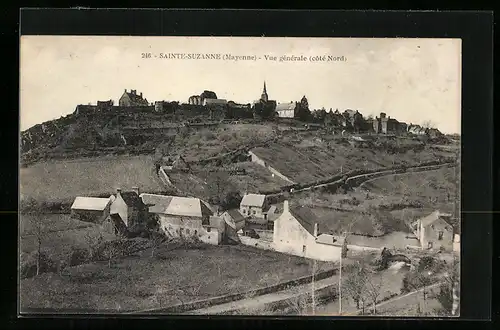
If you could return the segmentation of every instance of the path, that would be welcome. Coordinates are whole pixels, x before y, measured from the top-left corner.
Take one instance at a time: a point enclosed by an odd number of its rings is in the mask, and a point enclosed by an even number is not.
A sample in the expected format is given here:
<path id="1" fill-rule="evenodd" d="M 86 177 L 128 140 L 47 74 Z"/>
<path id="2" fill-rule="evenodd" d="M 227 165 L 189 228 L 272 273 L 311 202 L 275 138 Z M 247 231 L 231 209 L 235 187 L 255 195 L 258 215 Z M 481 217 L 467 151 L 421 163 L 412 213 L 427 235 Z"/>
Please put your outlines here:
<path id="1" fill-rule="evenodd" d="M 274 303 L 283 302 L 289 299 L 299 298 L 301 296 L 313 292 L 313 286 L 312 282 L 307 284 L 301 285 L 285 290 L 277 292 L 240 300 L 232 302 L 192 311 L 189 311 L 183 314 L 200 315 L 209 315 L 232 314 L 244 314 L 244 311 L 259 311 L 266 308 L 269 305 Z M 315 291 L 338 285 L 338 276 L 335 275 L 326 279 L 314 282 L 314 289 Z"/>

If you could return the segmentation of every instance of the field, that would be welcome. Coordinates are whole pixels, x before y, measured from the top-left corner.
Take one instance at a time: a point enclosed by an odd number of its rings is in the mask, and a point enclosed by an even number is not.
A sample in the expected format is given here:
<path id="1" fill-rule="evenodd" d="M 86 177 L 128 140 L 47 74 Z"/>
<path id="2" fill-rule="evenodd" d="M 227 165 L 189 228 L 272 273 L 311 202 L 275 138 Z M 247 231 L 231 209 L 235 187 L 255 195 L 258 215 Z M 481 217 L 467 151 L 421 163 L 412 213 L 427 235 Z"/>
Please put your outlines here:
<path id="1" fill-rule="evenodd" d="M 265 168 L 255 163 L 249 162 L 239 162 L 235 167 L 245 171 L 245 174 L 228 173 L 227 180 L 229 184 L 242 194 L 245 192 L 251 192 L 256 193 L 260 190 L 275 190 L 290 183 L 276 176 L 272 176 L 271 172 Z M 196 196 L 208 200 L 210 194 L 208 184 L 212 173 L 205 171 L 203 167 L 194 167 L 190 173 L 186 173 L 178 172 L 169 174 L 172 183 L 180 192 L 192 196 Z M 224 171 L 228 170 L 221 167 L 218 169 Z"/>
<path id="2" fill-rule="evenodd" d="M 110 268 L 104 263 L 88 264 L 70 268 L 69 273 L 65 275 L 51 273 L 43 274 L 34 278 L 21 280 L 21 308 L 73 308 L 93 310 L 112 310 L 119 311 L 158 308 L 190 301 L 237 292 L 242 292 L 311 274 L 312 270 L 312 262 L 305 259 L 244 246 L 213 246 L 203 245 L 170 250 L 168 246 L 159 249 L 153 258 L 148 251 L 124 258 L 117 264 Z M 316 269 L 324 270 L 334 266 L 330 263 L 320 263 Z"/>
<path id="3" fill-rule="evenodd" d="M 194 129 L 184 134 L 178 134 L 171 143 L 167 142 L 159 145 L 158 150 L 163 156 L 168 156 L 171 154 L 181 154 L 186 160 L 196 160 L 202 158 L 217 156 L 225 152 L 250 144 L 260 142 L 275 136 L 272 125 L 246 124 L 237 124 L 235 125 L 221 125 L 209 128 Z"/>
<path id="4" fill-rule="evenodd" d="M 36 217 L 41 217 L 43 222 L 42 250 L 47 252 L 53 260 L 61 260 L 69 249 L 76 247 L 83 248 L 87 248 L 86 235 L 98 236 L 99 232 L 97 225 L 72 219 L 66 214 L 43 214 Z M 20 248 L 21 256 L 33 252 L 37 249 L 37 238 L 33 233 L 30 219 L 28 218 L 32 216 L 21 215 L 20 218 Z M 104 239 L 112 239 L 113 235 L 102 233 Z"/>
<path id="5" fill-rule="evenodd" d="M 20 168 L 20 189 L 21 197 L 31 197 L 43 201 L 51 201 L 72 202 L 76 196 L 88 196 L 113 193 L 118 186 L 124 190 L 137 186 L 142 190 L 149 192 L 162 191 L 162 186 L 154 172 L 153 158 L 148 156 L 105 156 L 99 158 L 53 161 L 46 161 L 24 168 Z"/>
<path id="6" fill-rule="evenodd" d="M 316 137 L 312 136 L 306 136 L 302 139 L 295 137 L 287 137 L 278 143 L 271 143 L 265 147 L 259 147 L 252 150 L 261 158 L 265 160 L 268 164 L 296 182 L 305 183 L 332 176 L 355 169 L 373 169 L 403 165 L 409 166 L 436 160 L 442 157 L 455 157 L 454 152 L 442 150 L 429 147 L 410 139 L 386 140 L 382 137 L 378 137 L 375 146 L 367 148 L 356 147 L 349 144 L 348 140 L 337 137 L 327 136 Z"/>
<path id="7" fill-rule="evenodd" d="M 434 207 L 440 209 L 444 212 L 455 212 L 460 195 L 459 186 L 460 177 L 458 172 L 459 168 L 444 168 L 439 170 L 409 174 L 404 174 L 388 176 L 370 181 L 362 185 L 363 188 L 374 194 L 381 195 L 391 195 L 399 197 L 404 197 L 410 200 L 418 200 L 422 203 L 424 207 Z"/>
<path id="8" fill-rule="evenodd" d="M 370 181 L 355 190 L 346 194 L 332 194 L 321 192 L 306 192 L 293 196 L 293 200 L 297 204 L 312 208 L 324 228 L 338 233 L 352 226 L 351 231 L 363 235 L 376 235 L 388 234 L 395 231 L 408 232 L 408 224 L 438 209 L 444 212 L 449 212 L 456 215 L 457 206 L 456 202 L 460 192 L 457 192 L 455 168 L 445 168 L 437 170 L 399 175 L 390 175 Z M 458 221 L 451 224 L 458 230 Z"/>

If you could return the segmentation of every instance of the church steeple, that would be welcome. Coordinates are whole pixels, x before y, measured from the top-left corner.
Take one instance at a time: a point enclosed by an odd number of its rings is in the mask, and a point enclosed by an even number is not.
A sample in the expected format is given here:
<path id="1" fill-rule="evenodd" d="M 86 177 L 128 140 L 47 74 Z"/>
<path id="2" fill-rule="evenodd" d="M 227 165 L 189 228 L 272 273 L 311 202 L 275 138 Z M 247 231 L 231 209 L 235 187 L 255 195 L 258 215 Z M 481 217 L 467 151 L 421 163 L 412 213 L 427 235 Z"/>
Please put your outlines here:
<path id="1" fill-rule="evenodd" d="M 265 102 L 268 102 L 268 96 L 266 88 L 266 84 L 264 80 L 264 84 L 263 91 L 261 96 L 261 100 Z"/>

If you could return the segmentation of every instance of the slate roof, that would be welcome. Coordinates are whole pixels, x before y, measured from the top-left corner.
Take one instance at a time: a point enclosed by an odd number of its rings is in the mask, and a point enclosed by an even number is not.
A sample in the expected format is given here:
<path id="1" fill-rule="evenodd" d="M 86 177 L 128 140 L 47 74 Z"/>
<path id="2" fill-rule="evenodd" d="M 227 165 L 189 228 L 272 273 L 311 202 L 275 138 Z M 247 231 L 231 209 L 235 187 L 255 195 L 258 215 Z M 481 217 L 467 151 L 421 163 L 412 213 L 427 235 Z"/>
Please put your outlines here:
<path id="1" fill-rule="evenodd" d="M 294 102 L 290 103 L 285 103 L 277 104 L 276 107 L 275 111 L 279 111 L 294 110 L 296 107 L 296 103 Z"/>
<path id="2" fill-rule="evenodd" d="M 441 219 L 446 222 L 446 220 L 442 218 L 451 217 L 451 214 L 443 213 L 442 214 L 439 210 L 433 212 L 429 215 L 420 219 L 419 220 L 424 228 L 432 224 L 438 220 Z"/>
<path id="3" fill-rule="evenodd" d="M 245 219 L 241 213 L 237 210 L 230 210 L 226 211 L 229 215 L 234 221 L 236 223 L 243 221 L 245 221 Z"/>
<path id="4" fill-rule="evenodd" d="M 173 196 L 168 196 L 149 194 L 141 194 L 141 198 L 145 204 L 149 206 L 149 211 L 153 213 L 159 213 L 171 215 L 184 216 L 200 217 L 213 215 L 213 212 L 209 209 L 205 203 L 198 198 Z"/>
<path id="5" fill-rule="evenodd" d="M 302 206 L 290 206 L 289 209 L 290 212 L 304 228 L 307 231 L 312 235 L 314 235 L 314 227 L 315 219 L 317 218 L 310 208 Z"/>
<path id="6" fill-rule="evenodd" d="M 71 209 L 76 210 L 87 210 L 102 211 L 111 203 L 111 199 L 109 198 L 82 197 L 76 197 L 73 204 L 72 203 Z"/>
<path id="7" fill-rule="evenodd" d="M 265 195 L 257 194 L 246 194 L 243 198 L 240 204 L 240 205 L 247 206 L 251 206 L 262 207 L 265 201 Z"/>
<path id="8" fill-rule="evenodd" d="M 131 102 L 148 105 L 148 101 L 144 98 L 141 97 L 140 94 L 134 94 L 130 92 L 124 92 L 124 94 L 125 94 L 130 98 Z"/>

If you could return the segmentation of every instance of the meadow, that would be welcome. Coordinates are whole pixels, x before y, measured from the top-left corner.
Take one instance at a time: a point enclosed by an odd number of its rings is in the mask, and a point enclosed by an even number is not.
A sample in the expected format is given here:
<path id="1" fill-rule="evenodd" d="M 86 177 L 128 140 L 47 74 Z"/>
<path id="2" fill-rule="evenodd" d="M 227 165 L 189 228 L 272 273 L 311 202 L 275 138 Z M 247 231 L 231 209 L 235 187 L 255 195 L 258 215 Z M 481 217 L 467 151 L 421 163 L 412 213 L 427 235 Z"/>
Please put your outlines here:
<path id="1" fill-rule="evenodd" d="M 21 308 L 67 308 L 93 311 L 100 310 L 129 311 L 159 308 L 201 299 L 233 293 L 244 292 L 261 287 L 264 287 L 311 274 L 313 265 L 312 261 L 301 258 L 244 246 L 215 246 L 199 245 L 193 246 L 186 246 L 173 249 L 167 245 L 157 250 L 153 257 L 148 250 L 120 259 L 111 269 L 105 262 L 81 265 L 67 269 L 64 274 L 48 273 L 21 281 Z M 317 271 L 333 268 L 334 264 L 316 262 Z"/>
<path id="2" fill-rule="evenodd" d="M 94 196 L 114 193 L 117 187 L 127 190 L 137 185 L 142 191 L 153 192 L 162 191 L 162 186 L 155 173 L 153 156 L 102 156 L 97 158 L 45 161 L 20 169 L 20 190 L 21 198 L 30 197 L 40 201 L 62 202 L 71 203 L 76 196 Z"/>

